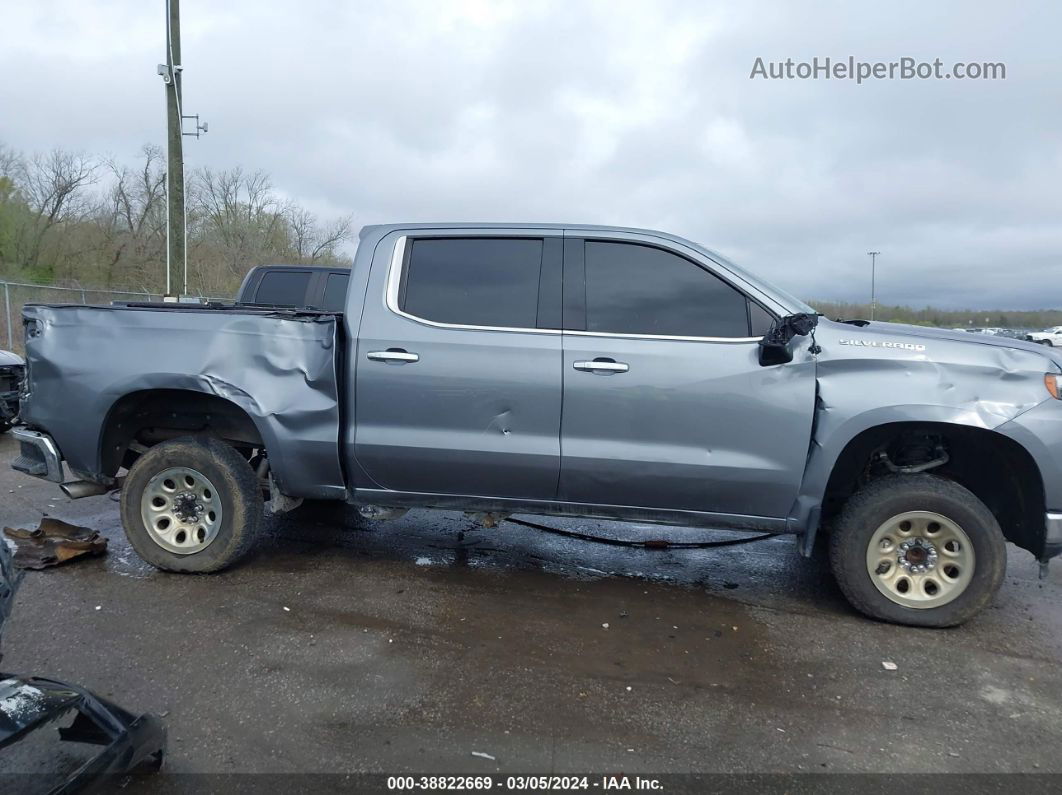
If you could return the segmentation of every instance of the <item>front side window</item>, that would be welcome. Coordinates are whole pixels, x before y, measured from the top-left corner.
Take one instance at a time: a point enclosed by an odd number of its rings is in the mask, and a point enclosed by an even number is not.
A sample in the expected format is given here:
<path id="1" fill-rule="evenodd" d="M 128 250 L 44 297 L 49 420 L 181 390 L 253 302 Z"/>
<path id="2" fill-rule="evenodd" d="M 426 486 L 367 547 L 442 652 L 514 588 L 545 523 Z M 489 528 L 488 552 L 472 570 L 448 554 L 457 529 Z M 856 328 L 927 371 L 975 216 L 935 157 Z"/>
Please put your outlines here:
<path id="1" fill-rule="evenodd" d="M 666 336 L 743 338 L 750 336 L 749 300 L 742 293 L 721 279 L 688 259 L 652 246 L 619 242 L 587 241 L 585 245 L 586 315 L 587 330 L 594 332 Z M 757 329 L 764 324 L 766 312 L 756 317 Z"/>
<path id="2" fill-rule="evenodd" d="M 539 299 L 539 284 L 544 242 L 540 239 L 510 238 L 441 238 L 437 239 L 413 239 L 399 292 L 399 307 L 406 313 L 434 322 L 461 325 L 535 329 Z"/>

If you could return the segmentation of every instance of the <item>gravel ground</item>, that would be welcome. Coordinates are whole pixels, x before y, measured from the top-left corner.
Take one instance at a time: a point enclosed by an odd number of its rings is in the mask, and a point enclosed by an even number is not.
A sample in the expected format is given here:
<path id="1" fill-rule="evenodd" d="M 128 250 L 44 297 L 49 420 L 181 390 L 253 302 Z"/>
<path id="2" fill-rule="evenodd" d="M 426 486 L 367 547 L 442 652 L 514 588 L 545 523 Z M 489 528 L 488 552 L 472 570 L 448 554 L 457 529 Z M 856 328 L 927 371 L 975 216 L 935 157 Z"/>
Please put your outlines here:
<path id="1" fill-rule="evenodd" d="M 1030 555 L 1012 547 L 1006 583 L 993 608 L 964 627 L 946 631 L 903 628 L 867 621 L 848 609 L 822 560 L 804 561 L 788 537 L 704 551 L 627 549 L 549 535 L 507 522 L 494 529 L 482 529 L 461 514 L 414 511 L 392 522 L 360 523 L 354 516 L 273 518 L 254 556 L 232 571 L 203 577 L 159 573 L 139 560 L 123 538 L 116 504 L 106 496 L 69 502 L 54 486 L 9 470 L 15 444 L 0 436 L 0 525 L 33 527 L 44 513 L 99 530 L 110 540 L 109 554 L 26 576 L 4 636 L 3 669 L 77 682 L 134 710 L 162 714 L 169 730 L 168 773 L 579 773 L 614 770 L 630 773 L 957 772 L 1062 772 L 1062 574 L 1057 566 L 1043 582 Z M 724 533 L 537 518 L 542 523 L 605 535 L 632 532 L 641 538 L 709 539 Z"/>

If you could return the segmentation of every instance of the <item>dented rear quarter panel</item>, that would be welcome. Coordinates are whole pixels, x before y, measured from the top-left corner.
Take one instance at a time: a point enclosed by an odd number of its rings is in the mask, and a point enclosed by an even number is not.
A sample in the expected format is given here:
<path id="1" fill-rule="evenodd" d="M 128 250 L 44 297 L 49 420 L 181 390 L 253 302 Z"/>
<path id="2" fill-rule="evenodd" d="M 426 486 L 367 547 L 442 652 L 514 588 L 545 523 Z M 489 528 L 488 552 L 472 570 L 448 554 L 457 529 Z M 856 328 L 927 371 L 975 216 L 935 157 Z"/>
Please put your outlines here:
<path id="1" fill-rule="evenodd" d="M 801 490 L 789 520 L 794 530 L 815 530 L 818 509 L 834 465 L 848 443 L 864 431 L 877 426 L 902 422 L 937 422 L 1001 432 L 1016 419 L 1050 399 L 1044 385 L 1044 373 L 1062 371 L 1057 357 L 1039 346 L 1016 340 L 887 323 L 875 323 L 862 327 L 821 319 L 815 335 L 822 350 L 817 359 L 817 402 L 815 424 Z M 1054 469 L 1030 448 L 1046 479 Z"/>
<path id="2" fill-rule="evenodd" d="M 282 492 L 296 496 L 328 498 L 346 495 L 339 458 L 340 401 L 336 372 L 337 319 L 333 315 L 286 312 L 267 313 L 199 307 L 157 309 L 114 306 L 28 305 L 22 314 L 29 330 L 25 347 L 30 370 L 29 397 L 23 403 L 23 418 L 29 426 L 44 430 L 53 437 L 72 471 L 98 481 L 107 475 L 101 472 L 101 436 L 112 408 L 121 397 L 144 390 L 175 389 L 218 396 L 242 408 L 255 424 L 269 452 L 271 469 Z"/>

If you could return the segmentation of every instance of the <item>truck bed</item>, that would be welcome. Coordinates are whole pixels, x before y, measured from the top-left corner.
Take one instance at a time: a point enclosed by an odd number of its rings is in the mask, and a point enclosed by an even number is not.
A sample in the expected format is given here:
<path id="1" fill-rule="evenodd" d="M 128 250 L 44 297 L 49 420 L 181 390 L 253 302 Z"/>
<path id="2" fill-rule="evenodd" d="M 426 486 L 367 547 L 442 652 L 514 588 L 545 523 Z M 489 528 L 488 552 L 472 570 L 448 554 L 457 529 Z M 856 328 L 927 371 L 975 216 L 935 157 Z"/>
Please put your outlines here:
<path id="1" fill-rule="evenodd" d="M 103 430 L 117 403 L 146 390 L 165 389 L 216 396 L 235 404 L 250 417 L 270 452 L 270 467 L 282 491 L 326 498 L 345 496 L 339 449 L 340 409 L 337 355 L 341 341 L 338 316 L 318 311 L 220 305 L 130 303 L 107 306 L 59 305 L 27 305 L 24 309 L 29 398 L 24 403 L 26 424 L 47 428 L 73 472 L 92 478 L 102 476 Z"/>

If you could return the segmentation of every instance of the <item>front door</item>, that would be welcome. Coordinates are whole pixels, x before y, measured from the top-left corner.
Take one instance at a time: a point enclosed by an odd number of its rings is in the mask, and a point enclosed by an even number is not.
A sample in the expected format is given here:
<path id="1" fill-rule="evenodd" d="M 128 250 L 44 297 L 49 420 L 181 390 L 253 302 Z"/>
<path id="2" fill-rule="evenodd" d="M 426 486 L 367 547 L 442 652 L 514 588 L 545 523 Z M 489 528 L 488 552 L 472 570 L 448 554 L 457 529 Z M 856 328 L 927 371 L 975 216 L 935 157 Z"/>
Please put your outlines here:
<path id="1" fill-rule="evenodd" d="M 512 233 L 444 230 L 434 234 L 422 230 L 399 238 L 372 266 L 356 350 L 355 457 L 358 469 L 375 482 L 356 485 L 409 492 L 550 500 L 555 497 L 560 463 L 561 368 L 560 299 L 561 273 L 561 233 L 557 230 Z"/>
<path id="2" fill-rule="evenodd" d="M 714 264 L 659 246 L 629 240 L 576 238 L 565 242 L 564 321 L 564 405 L 559 499 L 573 502 L 706 512 L 734 517 L 785 517 L 796 497 L 808 450 L 815 399 L 815 364 L 805 350 L 798 350 L 793 363 L 765 368 L 758 363 L 758 341 L 774 317 L 765 309 L 711 269 Z"/>

